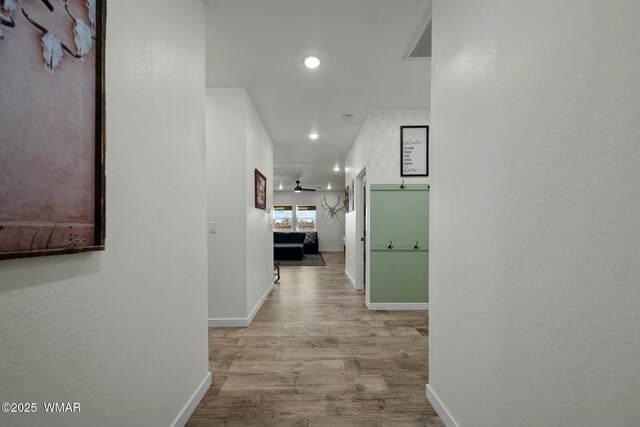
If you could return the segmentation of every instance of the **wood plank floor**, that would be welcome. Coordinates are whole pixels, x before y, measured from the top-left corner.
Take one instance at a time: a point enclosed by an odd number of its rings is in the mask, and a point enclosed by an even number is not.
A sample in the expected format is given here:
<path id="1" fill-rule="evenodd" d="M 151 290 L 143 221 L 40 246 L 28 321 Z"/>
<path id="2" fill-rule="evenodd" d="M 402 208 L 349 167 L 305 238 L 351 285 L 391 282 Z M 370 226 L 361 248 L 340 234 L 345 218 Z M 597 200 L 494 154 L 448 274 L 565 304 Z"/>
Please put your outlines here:
<path id="1" fill-rule="evenodd" d="M 326 267 L 281 267 L 282 278 L 248 328 L 209 328 L 209 355 L 213 384 L 187 423 L 188 427 L 220 426 L 257 427 L 338 427 L 445 426 L 425 398 L 428 357 L 427 350 L 428 319 L 425 312 L 411 311 L 369 311 L 364 305 L 364 291 L 355 291 L 344 275 L 343 253 L 325 253 Z"/>

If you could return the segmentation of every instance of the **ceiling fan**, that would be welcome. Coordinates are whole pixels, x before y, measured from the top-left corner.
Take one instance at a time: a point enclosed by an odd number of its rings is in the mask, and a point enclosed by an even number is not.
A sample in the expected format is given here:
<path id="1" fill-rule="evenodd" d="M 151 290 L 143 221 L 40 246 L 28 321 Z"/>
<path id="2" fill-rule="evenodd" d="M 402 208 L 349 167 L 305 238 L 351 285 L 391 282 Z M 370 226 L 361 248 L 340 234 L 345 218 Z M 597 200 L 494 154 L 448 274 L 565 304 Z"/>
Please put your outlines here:
<path id="1" fill-rule="evenodd" d="M 299 193 L 303 191 L 316 191 L 316 189 L 304 188 L 300 186 L 300 181 L 298 180 L 296 180 L 296 186 L 294 190 L 295 193 Z"/>

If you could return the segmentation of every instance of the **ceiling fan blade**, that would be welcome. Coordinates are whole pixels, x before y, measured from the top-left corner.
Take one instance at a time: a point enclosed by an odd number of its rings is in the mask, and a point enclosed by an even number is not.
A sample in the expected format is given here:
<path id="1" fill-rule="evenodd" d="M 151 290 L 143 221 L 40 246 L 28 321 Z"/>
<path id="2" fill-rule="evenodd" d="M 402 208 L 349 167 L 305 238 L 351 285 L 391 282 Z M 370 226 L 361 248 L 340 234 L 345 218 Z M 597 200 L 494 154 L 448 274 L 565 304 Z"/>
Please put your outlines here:
<path id="1" fill-rule="evenodd" d="M 296 180 L 296 188 L 295 186 L 294 192 L 309 191 L 317 191 L 314 189 L 304 188 L 300 186 L 300 180 Z"/>

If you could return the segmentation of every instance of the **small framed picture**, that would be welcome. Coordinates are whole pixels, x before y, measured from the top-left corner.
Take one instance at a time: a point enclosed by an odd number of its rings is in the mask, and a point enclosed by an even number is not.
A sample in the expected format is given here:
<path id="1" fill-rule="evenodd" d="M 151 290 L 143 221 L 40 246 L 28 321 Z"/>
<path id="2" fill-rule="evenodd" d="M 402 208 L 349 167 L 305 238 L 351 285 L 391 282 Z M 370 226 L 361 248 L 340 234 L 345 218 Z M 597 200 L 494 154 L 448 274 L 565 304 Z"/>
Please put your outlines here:
<path id="1" fill-rule="evenodd" d="M 347 187 L 345 187 L 344 203 L 345 211 L 346 213 L 350 212 L 350 189 L 348 185 Z"/>
<path id="2" fill-rule="evenodd" d="M 265 176 L 259 171 L 255 168 L 255 208 L 266 210 L 267 196 L 267 181 Z"/>
<path id="3" fill-rule="evenodd" d="M 355 183 L 353 179 L 349 188 L 350 189 L 349 196 L 349 211 L 354 211 L 354 199 L 355 201 L 354 195 Z"/>
<path id="4" fill-rule="evenodd" d="M 400 163 L 401 176 L 405 177 L 414 176 L 414 177 L 421 176 L 425 177 L 429 175 L 428 159 L 429 133 L 429 126 L 401 126 Z"/>

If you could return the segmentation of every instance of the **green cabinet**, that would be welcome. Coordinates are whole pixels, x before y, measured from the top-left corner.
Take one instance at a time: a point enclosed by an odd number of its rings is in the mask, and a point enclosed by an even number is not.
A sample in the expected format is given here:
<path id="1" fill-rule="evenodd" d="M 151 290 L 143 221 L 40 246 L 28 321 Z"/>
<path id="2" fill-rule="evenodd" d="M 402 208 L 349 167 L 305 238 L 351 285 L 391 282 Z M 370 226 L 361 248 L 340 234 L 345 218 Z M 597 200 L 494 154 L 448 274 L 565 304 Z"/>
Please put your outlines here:
<path id="1" fill-rule="evenodd" d="M 397 185 L 377 184 L 370 187 L 370 222 L 369 226 L 370 254 L 369 298 L 371 303 L 428 303 L 429 201 L 429 185 L 406 185 L 404 189 Z"/>

